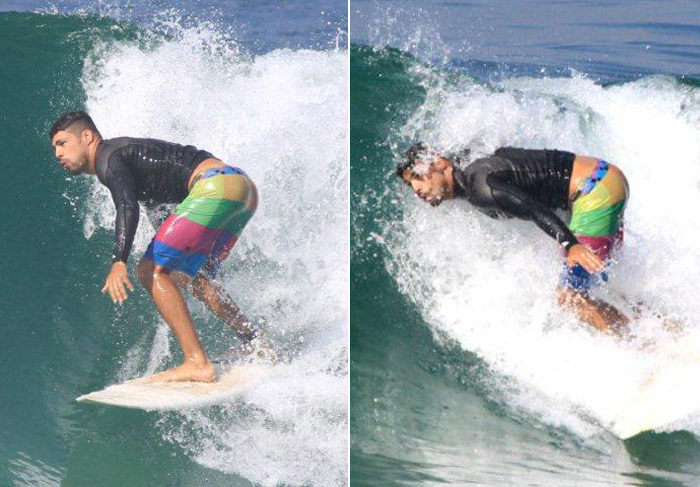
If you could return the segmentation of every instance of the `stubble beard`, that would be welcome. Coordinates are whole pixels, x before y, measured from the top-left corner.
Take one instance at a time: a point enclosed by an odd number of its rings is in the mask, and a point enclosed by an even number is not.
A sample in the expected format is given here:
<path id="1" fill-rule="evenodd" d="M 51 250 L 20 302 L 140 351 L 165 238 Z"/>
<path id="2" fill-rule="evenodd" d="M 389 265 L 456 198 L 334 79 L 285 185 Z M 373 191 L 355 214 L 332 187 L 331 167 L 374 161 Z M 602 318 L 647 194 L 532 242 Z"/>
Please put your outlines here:
<path id="1" fill-rule="evenodd" d="M 87 153 L 80 158 L 80 163 L 78 167 L 75 171 L 69 171 L 74 175 L 82 174 L 86 174 L 88 173 L 89 165 L 89 159 L 87 155 Z"/>

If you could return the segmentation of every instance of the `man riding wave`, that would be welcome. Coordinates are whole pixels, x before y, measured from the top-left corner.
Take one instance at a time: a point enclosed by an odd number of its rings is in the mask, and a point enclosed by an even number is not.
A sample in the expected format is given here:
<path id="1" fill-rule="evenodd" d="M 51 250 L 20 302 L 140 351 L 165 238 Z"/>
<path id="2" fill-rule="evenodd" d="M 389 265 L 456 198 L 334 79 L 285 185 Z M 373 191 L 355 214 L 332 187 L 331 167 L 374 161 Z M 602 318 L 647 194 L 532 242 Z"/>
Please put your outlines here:
<path id="1" fill-rule="evenodd" d="M 183 364 L 153 376 L 153 381 L 214 381 L 214 369 L 200 343 L 181 290 L 189 288 L 194 296 L 230 327 L 249 350 L 256 346 L 260 356 L 275 359 L 274 352 L 260 343 L 257 328 L 246 317 L 215 278 L 222 262 L 228 255 L 257 208 L 258 196 L 255 184 L 241 169 L 227 165 L 208 152 L 196 148 L 154 139 L 124 137 L 103 139 L 89 115 L 82 111 L 66 112 L 52 124 L 49 136 L 60 164 L 72 174 L 92 174 L 109 189 L 116 208 L 115 241 L 111 268 L 102 291 L 110 296 L 115 305 L 127 299 L 127 289 L 133 291 L 134 287 L 128 276 L 127 263 L 139 220 L 139 203 L 143 203 L 159 229 L 136 268 L 137 278 L 149 293 L 162 317 L 167 323 L 182 347 L 184 358 Z M 156 219 L 156 209 L 163 204 L 177 204 L 176 210 L 163 221 Z"/>

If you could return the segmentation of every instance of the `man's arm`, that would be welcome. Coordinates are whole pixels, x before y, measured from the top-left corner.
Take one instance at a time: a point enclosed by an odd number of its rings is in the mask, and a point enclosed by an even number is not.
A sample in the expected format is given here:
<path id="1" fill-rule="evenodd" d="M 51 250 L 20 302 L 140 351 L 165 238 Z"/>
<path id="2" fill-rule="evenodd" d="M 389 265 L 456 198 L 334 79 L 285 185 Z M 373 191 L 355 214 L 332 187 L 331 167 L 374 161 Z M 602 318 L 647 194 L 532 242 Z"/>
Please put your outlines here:
<path id="1" fill-rule="evenodd" d="M 104 183 L 110 191 L 116 209 L 115 232 L 115 243 L 112 258 L 112 267 L 102 291 L 109 294 L 114 303 L 122 303 L 127 297 L 125 286 L 129 287 L 133 292 L 134 287 L 128 278 L 126 265 L 138 224 L 139 218 L 139 206 L 135 181 L 132 173 L 126 164 L 120 160 L 118 154 L 112 154 L 107 162 L 105 172 Z"/>
<path id="2" fill-rule="evenodd" d="M 496 176 L 492 174 L 486 178 L 486 182 L 490 189 L 493 200 L 497 203 L 500 210 L 514 217 L 533 221 L 548 235 L 553 238 L 568 251 L 572 247 L 579 243 L 572 232 L 556 214 L 553 210 L 532 198 L 523 191 L 518 188 L 503 181 Z"/>
<path id="3" fill-rule="evenodd" d="M 572 267 L 577 264 L 581 265 L 587 272 L 592 273 L 603 271 L 604 265 L 597 255 L 585 246 L 579 243 L 577 238 L 553 210 L 532 198 L 520 189 L 501 180 L 491 173 L 486 179 L 486 183 L 490 189 L 492 198 L 496 203 L 501 211 L 513 217 L 533 221 L 548 235 L 556 240 L 566 251 L 568 265 Z"/>

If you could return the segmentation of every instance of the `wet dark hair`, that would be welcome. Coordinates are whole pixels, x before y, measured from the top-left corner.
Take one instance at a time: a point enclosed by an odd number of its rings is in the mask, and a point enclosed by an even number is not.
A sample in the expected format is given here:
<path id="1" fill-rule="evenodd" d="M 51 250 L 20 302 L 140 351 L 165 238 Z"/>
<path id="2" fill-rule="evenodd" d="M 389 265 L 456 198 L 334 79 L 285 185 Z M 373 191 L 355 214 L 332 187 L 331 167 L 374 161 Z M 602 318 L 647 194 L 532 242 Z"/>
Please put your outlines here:
<path id="1" fill-rule="evenodd" d="M 87 129 L 89 129 L 101 138 L 101 135 L 90 116 L 85 111 L 71 111 L 63 114 L 60 118 L 53 122 L 49 132 L 49 138 L 52 139 L 57 132 L 67 130 L 77 124 L 76 128 L 80 131 Z"/>
<path id="2" fill-rule="evenodd" d="M 398 163 L 396 169 L 396 175 L 401 178 L 403 177 L 403 172 L 407 170 L 411 170 L 417 161 L 418 161 L 427 153 L 430 148 L 425 142 L 418 142 L 405 151 L 404 154 L 405 159 Z"/>

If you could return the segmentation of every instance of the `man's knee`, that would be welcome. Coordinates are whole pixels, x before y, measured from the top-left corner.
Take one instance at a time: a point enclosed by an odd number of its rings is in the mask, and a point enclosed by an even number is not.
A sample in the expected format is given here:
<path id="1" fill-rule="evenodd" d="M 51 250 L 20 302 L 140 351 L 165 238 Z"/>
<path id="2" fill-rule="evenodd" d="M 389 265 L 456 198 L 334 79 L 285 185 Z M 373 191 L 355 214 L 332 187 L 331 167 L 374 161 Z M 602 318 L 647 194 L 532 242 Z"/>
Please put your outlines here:
<path id="1" fill-rule="evenodd" d="M 165 277 L 169 279 L 173 283 L 183 292 L 188 289 L 187 288 L 189 281 L 189 276 L 179 271 L 174 271 L 169 269 L 165 269 L 159 265 L 153 265 L 152 277 L 157 281 Z"/>
<path id="2" fill-rule="evenodd" d="M 150 290 L 153 284 L 153 280 L 158 278 L 161 275 L 169 273 L 160 266 L 156 265 L 151 261 L 147 259 L 142 259 L 136 267 L 136 276 L 140 283 L 148 290 Z"/>
<path id="3" fill-rule="evenodd" d="M 182 289 L 186 286 L 189 280 L 187 276 L 179 272 L 173 272 L 164 268 L 160 265 L 156 265 L 151 261 L 147 259 L 142 259 L 136 267 L 136 274 L 137 278 L 146 289 L 151 289 L 154 279 L 157 279 L 163 276 L 168 276 L 176 285 Z"/>
<path id="4" fill-rule="evenodd" d="M 153 277 L 154 265 L 152 261 L 146 259 L 142 259 L 139 263 L 136 268 L 136 274 L 137 278 L 145 288 L 150 289 Z"/>

